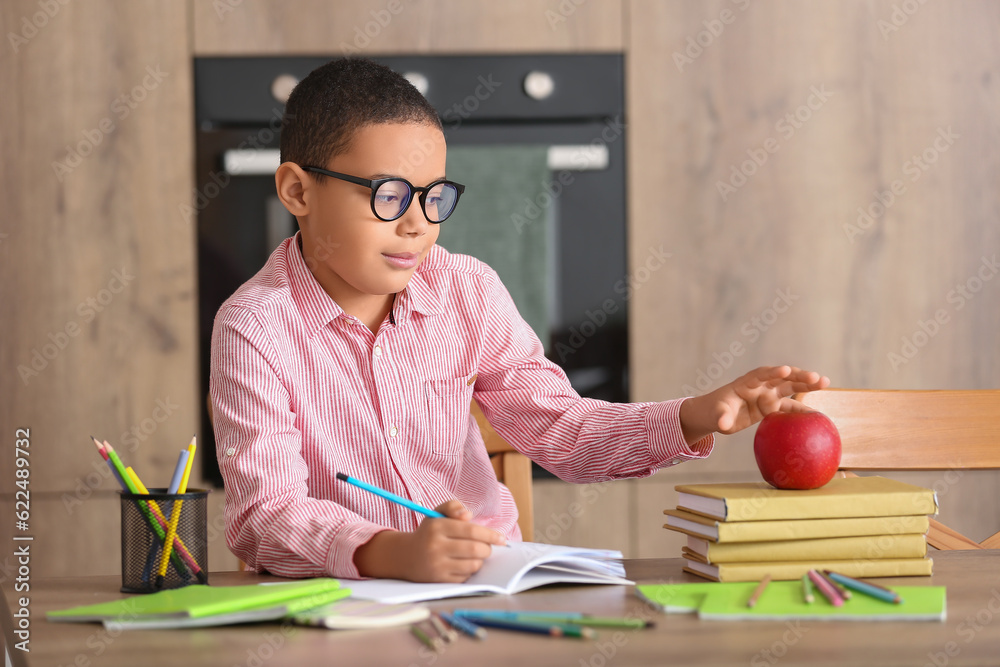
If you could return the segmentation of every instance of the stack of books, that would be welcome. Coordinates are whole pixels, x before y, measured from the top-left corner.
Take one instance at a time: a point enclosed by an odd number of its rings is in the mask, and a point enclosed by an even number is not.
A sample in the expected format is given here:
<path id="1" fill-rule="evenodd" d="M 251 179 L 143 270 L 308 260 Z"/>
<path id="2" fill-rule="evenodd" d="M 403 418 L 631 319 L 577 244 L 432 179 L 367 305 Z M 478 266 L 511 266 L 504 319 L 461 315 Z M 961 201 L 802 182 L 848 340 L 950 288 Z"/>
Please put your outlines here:
<path id="1" fill-rule="evenodd" d="M 928 515 L 937 514 L 937 500 L 934 491 L 880 476 L 836 478 L 821 488 L 806 490 L 778 490 L 762 482 L 679 485 L 677 508 L 664 510 L 668 520 L 663 527 L 689 536 L 682 550 L 686 571 L 716 581 L 757 581 L 769 574 L 773 580 L 798 580 L 810 569 L 835 571 L 853 577 L 914 576 L 931 575 L 933 562 L 927 555 L 926 535 L 929 525 Z"/>

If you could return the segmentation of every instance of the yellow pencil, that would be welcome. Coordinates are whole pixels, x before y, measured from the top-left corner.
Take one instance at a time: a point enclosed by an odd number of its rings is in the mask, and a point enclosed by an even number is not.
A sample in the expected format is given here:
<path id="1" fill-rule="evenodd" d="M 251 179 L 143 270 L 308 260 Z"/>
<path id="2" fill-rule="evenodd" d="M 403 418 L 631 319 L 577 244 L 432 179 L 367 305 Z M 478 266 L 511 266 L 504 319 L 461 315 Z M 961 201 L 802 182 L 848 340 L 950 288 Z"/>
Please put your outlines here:
<path id="1" fill-rule="evenodd" d="M 180 537 L 176 537 L 174 543 L 186 565 L 192 569 L 201 583 L 207 583 L 207 577 L 201 569 L 183 542 Z M 126 468 L 126 472 L 135 485 L 141 495 L 148 495 L 149 491 L 144 485 L 131 466 Z M 158 505 L 151 500 L 148 504 L 160 524 L 165 528 L 169 528 L 168 520 L 162 513 Z"/>
<path id="2" fill-rule="evenodd" d="M 176 500 L 174 503 L 157 576 L 156 587 L 162 588 L 169 563 L 169 559 L 174 539 L 177 531 L 183 500 Z M 193 436 L 188 448 L 189 456 L 178 490 L 178 494 L 185 494 L 196 449 L 196 437 Z"/>

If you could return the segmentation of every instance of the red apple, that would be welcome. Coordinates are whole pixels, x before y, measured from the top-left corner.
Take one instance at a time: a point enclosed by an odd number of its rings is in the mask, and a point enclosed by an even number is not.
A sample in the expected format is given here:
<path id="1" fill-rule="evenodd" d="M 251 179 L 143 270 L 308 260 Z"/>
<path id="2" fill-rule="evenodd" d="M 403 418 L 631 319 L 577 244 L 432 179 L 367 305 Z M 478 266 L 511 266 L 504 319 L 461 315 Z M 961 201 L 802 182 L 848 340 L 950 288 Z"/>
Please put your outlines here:
<path id="1" fill-rule="evenodd" d="M 778 489 L 809 489 L 821 487 L 831 480 L 839 467 L 841 456 L 841 442 L 839 433 L 831 420 L 819 411 L 805 412 L 774 412 L 765 416 L 758 426 L 754 440 L 754 452 L 758 467 L 765 481 Z"/>

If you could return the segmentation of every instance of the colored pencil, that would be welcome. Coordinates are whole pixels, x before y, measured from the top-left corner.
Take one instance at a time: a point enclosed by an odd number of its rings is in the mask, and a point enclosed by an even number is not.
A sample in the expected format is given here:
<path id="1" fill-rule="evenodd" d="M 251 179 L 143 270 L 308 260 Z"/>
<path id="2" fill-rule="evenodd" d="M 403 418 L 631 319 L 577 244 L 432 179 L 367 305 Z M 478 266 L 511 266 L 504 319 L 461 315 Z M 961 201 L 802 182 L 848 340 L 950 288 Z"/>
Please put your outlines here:
<path id="1" fill-rule="evenodd" d="M 747 607 L 754 607 L 766 589 L 771 580 L 771 574 L 766 574 L 754 591 L 747 603 Z"/>
<path id="2" fill-rule="evenodd" d="M 180 451 L 177 463 L 168 488 L 168 493 L 173 494 L 177 493 L 188 460 L 190 457 L 190 453 L 186 448 Z"/>
<path id="3" fill-rule="evenodd" d="M 866 579 L 863 583 L 886 592 L 896 594 L 893 590 L 877 584 Z M 856 578 L 849 577 L 838 572 L 839 576 L 853 579 L 856 581 L 862 581 Z M 829 570 L 823 570 L 828 573 L 832 572 Z"/>
<path id="4" fill-rule="evenodd" d="M 826 570 L 823 571 L 819 572 L 820 576 L 826 579 L 841 597 L 845 601 L 851 599 L 851 592 L 831 578 Z"/>
<path id="5" fill-rule="evenodd" d="M 117 469 L 107 453 L 104 447 L 94 436 L 89 436 L 91 437 L 101 456 L 108 466 L 121 487 L 126 490 L 128 488 L 119 474 Z"/>
<path id="6" fill-rule="evenodd" d="M 121 460 L 108 441 L 101 443 L 91 436 L 102 455 L 107 457 L 117 471 L 117 476 L 124 491 L 140 496 L 138 489 L 129 477 Z M 166 535 L 164 531 L 160 526 L 148 505 L 156 503 L 137 501 L 137 505 L 143 514 L 157 538 L 165 543 Z M 181 559 L 175 555 L 174 562 L 179 571 L 185 571 Z"/>
<path id="7" fill-rule="evenodd" d="M 336 478 L 347 483 L 355 486 L 390 501 L 432 518 L 445 518 L 444 514 L 422 506 L 398 495 L 374 486 L 340 472 L 336 472 Z"/>
<path id="8" fill-rule="evenodd" d="M 834 606 L 838 607 L 843 605 L 844 601 L 830 583 L 814 570 L 809 570 L 808 575 L 822 595 Z"/>
<path id="9" fill-rule="evenodd" d="M 156 540 L 151 540 L 145 565 L 141 577 L 143 582 L 148 584 L 150 580 L 158 548 L 158 544 Z M 148 491 L 136 474 L 131 466 L 126 467 L 126 472 L 134 484 L 142 495 L 148 495 Z M 153 501 L 147 501 L 147 505 L 162 529 L 167 525 L 157 503 Z M 185 577 L 189 576 L 186 569 L 183 573 Z M 165 539 L 165 531 L 161 539 Z"/>
<path id="10" fill-rule="evenodd" d="M 485 640 L 487 636 L 487 632 L 484 628 L 480 627 L 470 620 L 462 617 L 449 614 L 441 611 L 440 615 L 449 625 L 466 634 L 480 640 Z"/>
<path id="11" fill-rule="evenodd" d="M 440 618 L 436 613 L 432 612 L 430 616 L 430 621 L 435 630 L 441 638 L 446 644 L 454 643 L 458 637 L 456 631 L 445 626 L 444 622 Z"/>
<path id="12" fill-rule="evenodd" d="M 411 632 L 423 643 L 432 650 L 436 652 L 442 647 L 441 640 L 438 638 L 432 638 L 417 624 L 411 625 Z"/>
<path id="13" fill-rule="evenodd" d="M 854 590 L 865 595 L 891 603 L 899 604 L 903 601 L 898 594 L 892 591 L 865 581 L 862 581 L 834 572 L 827 571 L 828 576 L 844 586 Z"/>
<path id="14" fill-rule="evenodd" d="M 808 574 L 804 574 L 802 578 L 803 598 L 806 604 L 812 604 L 814 601 L 814 596 L 812 590 L 813 586 Z"/>
<path id="15" fill-rule="evenodd" d="M 174 543 L 174 548 L 179 552 L 181 557 L 187 565 L 196 575 L 200 583 L 207 583 L 207 577 L 179 536 L 176 536 Z M 149 505 L 155 516 L 158 522 L 165 531 L 168 527 L 168 520 L 163 514 L 159 507 L 154 501 L 150 501 Z M 148 490 L 131 467 L 127 467 L 126 471 L 132 479 L 140 494 L 148 495 Z M 174 493 L 177 491 L 168 491 L 168 493 Z M 187 454 L 186 449 L 183 453 Z"/>
<path id="16" fill-rule="evenodd" d="M 507 620 L 484 617 L 478 617 L 473 621 L 476 625 L 522 632 L 547 635 L 555 637 L 592 638 L 597 635 L 591 628 L 582 627 L 578 625 L 552 622 L 534 622 Z"/>
<path id="17" fill-rule="evenodd" d="M 585 614 L 578 612 L 550 611 L 542 611 L 528 610 L 524 611 L 480 609 L 474 608 L 460 608 L 453 611 L 454 615 L 463 617 L 484 616 L 494 617 L 503 620 L 518 620 L 518 616 L 525 615 L 548 619 L 554 618 L 571 619 L 572 623 L 578 619 L 583 618 Z"/>
<path id="18" fill-rule="evenodd" d="M 458 616 L 472 620 L 485 617 L 503 620 L 524 621 L 542 623 L 548 621 L 592 627 L 603 627 L 638 628 L 653 627 L 653 623 L 643 619 L 633 618 L 619 618 L 592 616 L 581 613 L 573 612 L 508 611 L 502 611 L 471 609 L 454 611 Z"/>
<path id="19" fill-rule="evenodd" d="M 184 500 L 179 499 L 174 502 L 171 514 L 169 526 L 156 580 L 156 588 L 162 588 L 168 567 L 170 555 L 172 553 L 173 541 L 175 537 Z M 194 435 L 188 447 L 189 455 L 182 478 L 177 490 L 177 494 L 185 494 L 196 449 L 196 438 Z"/>

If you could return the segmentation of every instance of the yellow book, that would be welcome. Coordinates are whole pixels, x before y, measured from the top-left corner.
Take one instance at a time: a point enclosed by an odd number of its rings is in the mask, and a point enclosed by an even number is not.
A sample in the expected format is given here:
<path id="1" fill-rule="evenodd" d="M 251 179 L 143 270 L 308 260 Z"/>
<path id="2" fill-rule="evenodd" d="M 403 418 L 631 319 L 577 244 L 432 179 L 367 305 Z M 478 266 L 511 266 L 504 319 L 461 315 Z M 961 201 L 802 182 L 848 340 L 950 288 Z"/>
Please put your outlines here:
<path id="1" fill-rule="evenodd" d="M 869 535 L 926 534 L 929 528 L 929 518 L 925 515 L 789 520 L 726 522 L 681 510 L 668 509 L 663 512 L 668 516 L 663 528 L 721 543 L 755 542 Z"/>
<path id="2" fill-rule="evenodd" d="M 826 569 L 852 577 L 928 576 L 932 574 L 933 561 L 929 558 L 904 558 L 899 559 L 791 561 L 708 564 L 693 560 L 686 560 L 685 571 L 711 580 L 727 582 L 746 581 L 759 581 L 769 574 L 773 580 L 792 580 L 799 579 L 810 569 Z"/>
<path id="3" fill-rule="evenodd" d="M 937 514 L 937 498 L 933 490 L 878 476 L 835 478 L 823 487 L 807 490 L 788 490 L 776 489 L 763 482 L 678 485 L 678 508 L 724 521 L 751 521 Z"/>
<path id="4" fill-rule="evenodd" d="M 860 536 L 798 540 L 720 544 L 689 536 L 687 543 L 687 551 L 693 554 L 693 558 L 710 563 L 828 560 L 906 558 L 923 558 L 927 551 L 926 538 L 922 535 L 892 535 Z"/>

